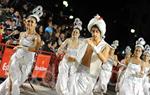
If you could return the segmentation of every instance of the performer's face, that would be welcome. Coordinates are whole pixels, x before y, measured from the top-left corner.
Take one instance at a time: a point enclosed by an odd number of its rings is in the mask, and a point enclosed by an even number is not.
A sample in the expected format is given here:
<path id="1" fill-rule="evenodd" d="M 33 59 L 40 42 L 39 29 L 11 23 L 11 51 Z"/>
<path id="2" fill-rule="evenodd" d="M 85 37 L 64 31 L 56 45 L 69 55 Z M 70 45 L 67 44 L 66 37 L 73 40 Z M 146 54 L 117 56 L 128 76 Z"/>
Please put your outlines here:
<path id="1" fill-rule="evenodd" d="M 130 58 L 131 57 L 131 53 L 127 53 L 125 56 L 126 58 Z"/>
<path id="2" fill-rule="evenodd" d="M 149 62 L 150 58 L 150 54 L 149 53 L 145 53 L 143 56 L 143 60 L 146 61 L 148 60 Z"/>
<path id="3" fill-rule="evenodd" d="M 78 38 L 80 36 L 80 32 L 79 29 L 73 29 L 72 34 L 73 39 L 74 38 Z"/>
<path id="4" fill-rule="evenodd" d="M 142 54 L 142 48 L 140 47 L 136 47 L 134 51 L 134 56 L 140 57 Z"/>
<path id="5" fill-rule="evenodd" d="M 27 17 L 26 24 L 27 28 L 30 29 L 35 29 L 36 25 L 36 21 L 35 18 L 29 17 L 28 19 Z"/>
<path id="6" fill-rule="evenodd" d="M 92 37 L 95 39 L 100 39 L 101 34 L 100 33 L 100 29 L 99 31 L 98 27 L 95 27 L 95 26 L 91 28 Z"/>

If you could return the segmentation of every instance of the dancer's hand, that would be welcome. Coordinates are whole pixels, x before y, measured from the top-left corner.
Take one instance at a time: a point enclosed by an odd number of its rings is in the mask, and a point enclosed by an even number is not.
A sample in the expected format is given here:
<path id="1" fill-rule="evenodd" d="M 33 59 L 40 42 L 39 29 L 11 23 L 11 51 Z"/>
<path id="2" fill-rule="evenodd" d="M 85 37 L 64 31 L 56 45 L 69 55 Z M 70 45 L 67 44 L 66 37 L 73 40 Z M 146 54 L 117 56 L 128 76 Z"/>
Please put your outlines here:
<path id="1" fill-rule="evenodd" d="M 93 48 L 95 46 L 92 40 L 93 39 L 88 39 L 87 41 L 89 45 Z"/>
<path id="2" fill-rule="evenodd" d="M 72 56 L 68 56 L 68 61 L 71 62 L 75 62 L 75 58 Z"/>
<path id="3" fill-rule="evenodd" d="M 141 78 L 145 75 L 141 72 L 137 72 L 139 73 L 136 73 L 137 77 Z"/>
<path id="4" fill-rule="evenodd" d="M 18 49 L 24 47 L 20 45 L 15 47 L 12 49 L 16 51 Z"/>

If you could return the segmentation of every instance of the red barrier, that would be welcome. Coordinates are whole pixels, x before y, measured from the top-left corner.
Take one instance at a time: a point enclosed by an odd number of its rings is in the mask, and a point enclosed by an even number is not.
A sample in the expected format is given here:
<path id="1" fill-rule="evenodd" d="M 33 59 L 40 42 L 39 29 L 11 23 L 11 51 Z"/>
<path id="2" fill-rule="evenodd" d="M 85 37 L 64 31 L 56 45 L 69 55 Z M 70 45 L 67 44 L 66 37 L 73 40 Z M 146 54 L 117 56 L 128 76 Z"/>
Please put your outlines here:
<path id="1" fill-rule="evenodd" d="M 8 68 L 9 62 L 9 61 L 11 57 L 14 52 L 13 49 L 9 48 L 5 48 L 2 59 L 0 66 L 0 77 L 4 77 L 4 79 L 7 75 Z"/>
<path id="2" fill-rule="evenodd" d="M 50 55 L 38 54 L 37 57 L 35 66 L 32 74 L 32 78 L 45 78 L 46 73 L 50 62 L 51 56 Z"/>

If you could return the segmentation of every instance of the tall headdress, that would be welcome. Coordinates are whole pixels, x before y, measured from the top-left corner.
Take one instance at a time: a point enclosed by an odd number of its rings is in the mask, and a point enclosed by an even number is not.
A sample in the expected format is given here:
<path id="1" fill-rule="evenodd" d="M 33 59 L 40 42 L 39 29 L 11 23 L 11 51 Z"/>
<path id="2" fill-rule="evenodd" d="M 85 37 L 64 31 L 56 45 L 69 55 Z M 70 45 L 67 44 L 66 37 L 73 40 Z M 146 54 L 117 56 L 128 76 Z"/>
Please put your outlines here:
<path id="1" fill-rule="evenodd" d="M 74 27 L 72 28 L 76 28 L 80 30 L 81 32 L 82 28 L 82 22 L 79 18 L 75 18 L 75 20 L 73 24 L 74 24 Z"/>
<path id="2" fill-rule="evenodd" d="M 97 14 L 95 17 L 90 20 L 87 27 L 89 32 L 91 31 L 92 26 L 96 25 L 99 29 L 101 33 L 102 38 L 105 34 L 106 30 L 106 24 L 102 17 Z"/>
<path id="3" fill-rule="evenodd" d="M 43 14 L 43 7 L 39 5 L 40 6 L 38 6 L 35 8 L 33 10 L 31 15 L 28 16 L 30 17 L 34 17 L 37 21 L 38 23 L 40 20 L 40 18 Z"/>
<path id="4" fill-rule="evenodd" d="M 117 48 L 119 45 L 119 41 L 118 40 L 114 40 L 112 44 L 111 45 L 112 48 L 117 49 Z"/>
<path id="5" fill-rule="evenodd" d="M 149 45 L 145 45 L 144 54 L 148 53 L 149 55 L 150 53 L 150 46 Z"/>
<path id="6" fill-rule="evenodd" d="M 136 42 L 135 48 L 136 47 L 141 47 L 144 51 L 144 46 L 146 42 L 145 41 L 141 36 Z"/>

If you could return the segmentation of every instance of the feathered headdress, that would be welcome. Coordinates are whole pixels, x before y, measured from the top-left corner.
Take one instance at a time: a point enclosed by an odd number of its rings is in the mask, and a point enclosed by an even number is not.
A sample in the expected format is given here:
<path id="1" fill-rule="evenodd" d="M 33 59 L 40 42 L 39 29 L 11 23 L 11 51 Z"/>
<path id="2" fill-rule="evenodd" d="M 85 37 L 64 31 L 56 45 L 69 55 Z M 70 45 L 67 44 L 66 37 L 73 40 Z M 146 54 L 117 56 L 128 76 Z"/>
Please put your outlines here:
<path id="1" fill-rule="evenodd" d="M 148 53 L 149 55 L 150 53 L 150 46 L 149 45 L 145 45 L 144 54 Z"/>
<path id="2" fill-rule="evenodd" d="M 135 48 L 136 47 L 141 47 L 144 51 L 144 46 L 146 42 L 145 41 L 141 36 L 136 42 Z"/>
<path id="3" fill-rule="evenodd" d="M 117 40 L 113 41 L 113 43 L 111 45 L 112 48 L 116 49 L 119 45 L 119 41 Z"/>
<path id="4" fill-rule="evenodd" d="M 82 28 L 82 22 L 79 18 L 75 18 L 74 24 L 74 28 L 76 28 L 80 30 L 81 32 Z"/>
<path id="5" fill-rule="evenodd" d="M 99 29 L 101 33 L 101 36 L 104 36 L 106 31 L 106 24 L 102 17 L 98 15 L 95 16 L 95 17 L 90 20 L 87 27 L 89 32 L 91 31 L 92 26 L 96 25 Z"/>

